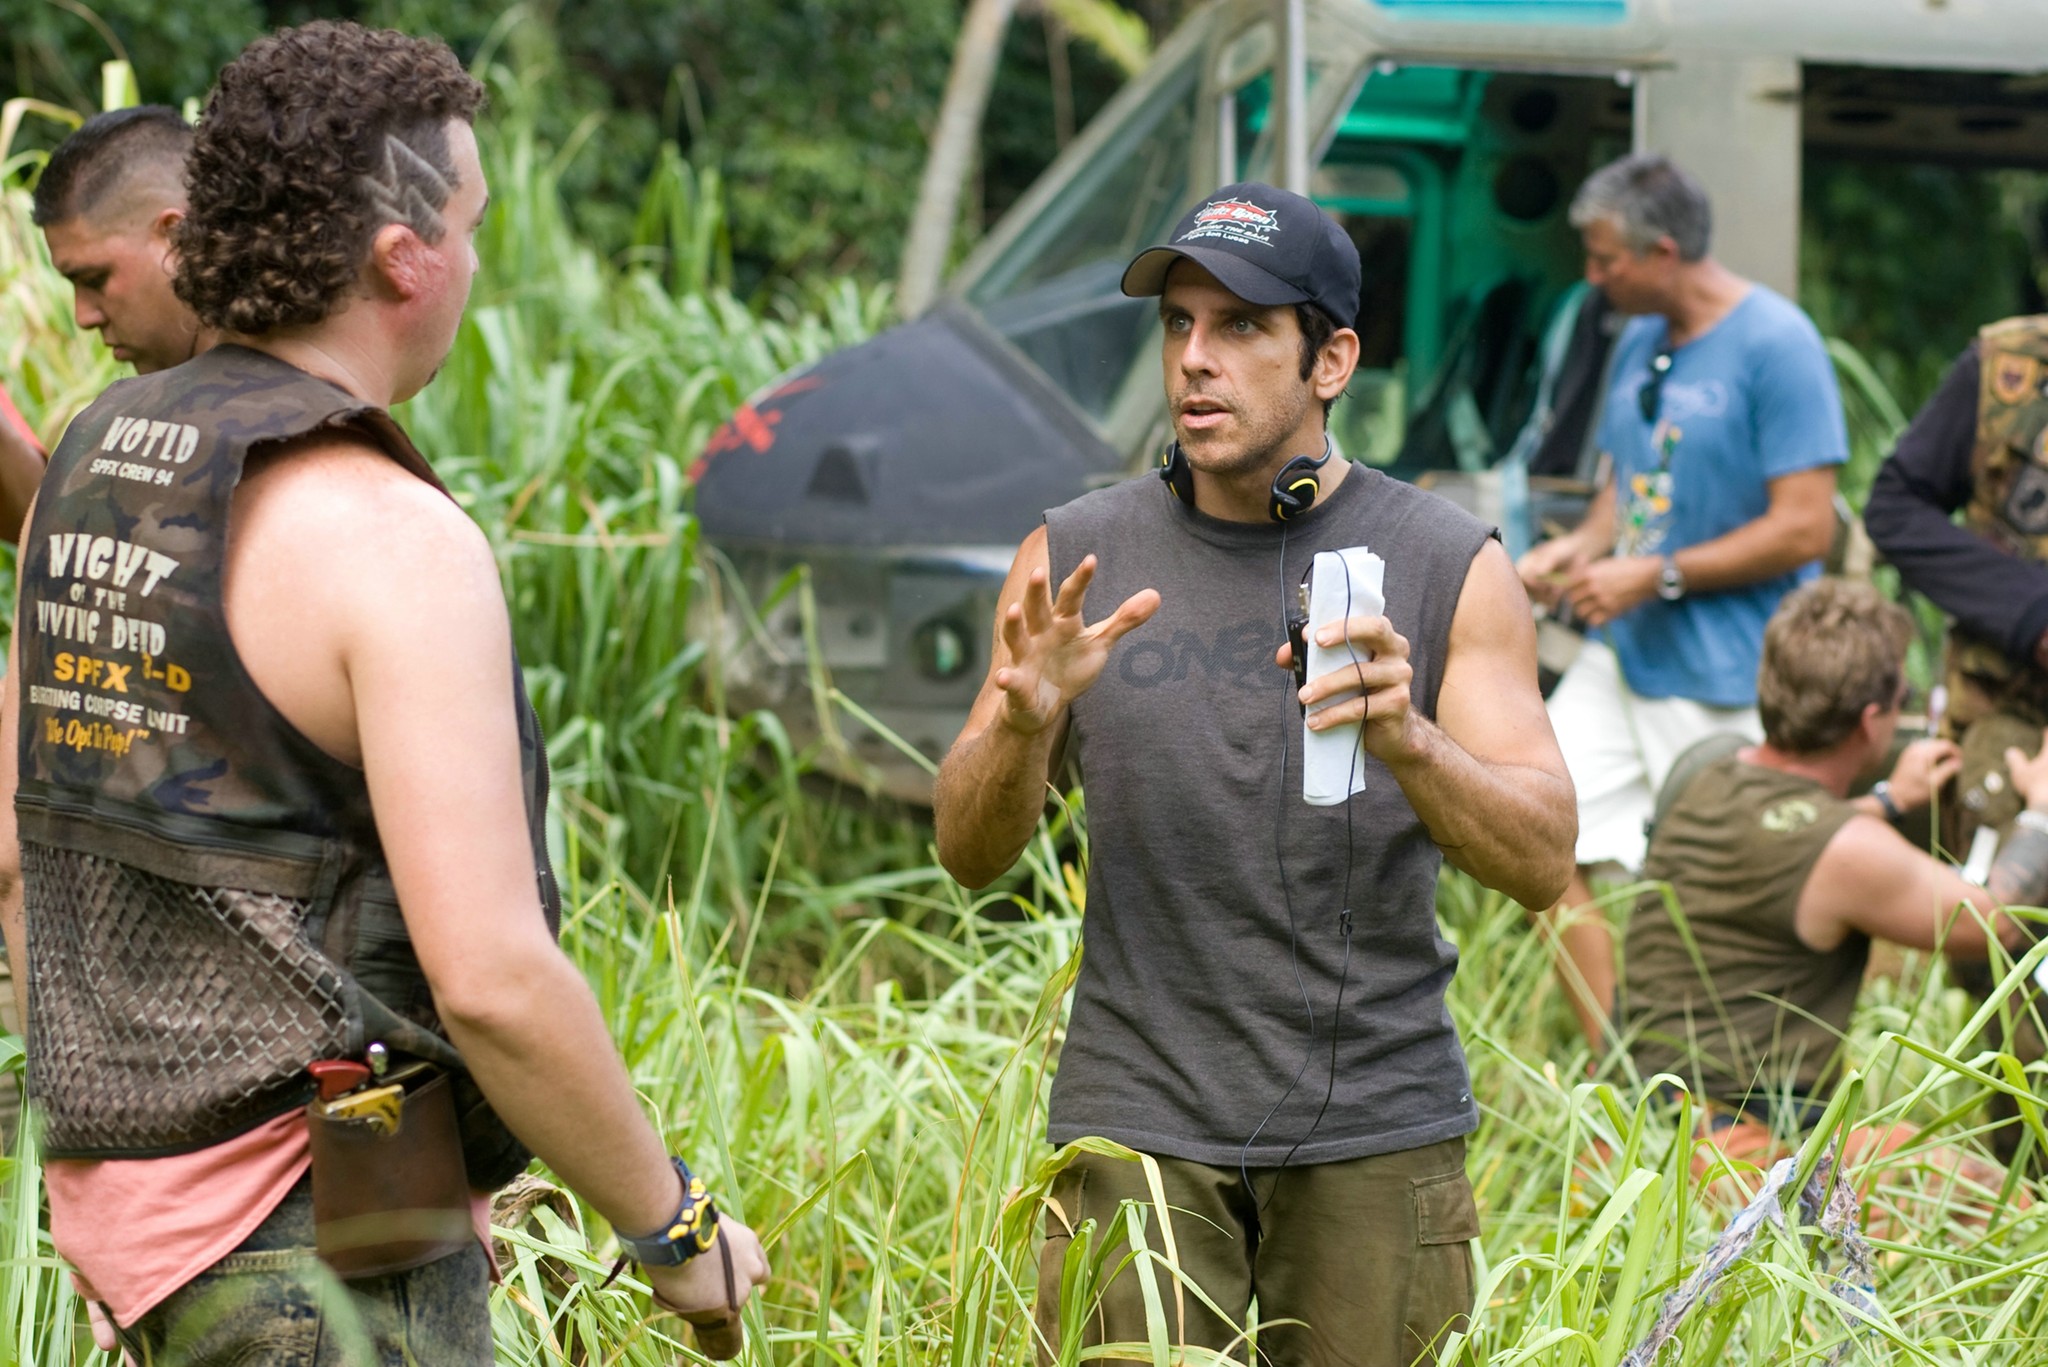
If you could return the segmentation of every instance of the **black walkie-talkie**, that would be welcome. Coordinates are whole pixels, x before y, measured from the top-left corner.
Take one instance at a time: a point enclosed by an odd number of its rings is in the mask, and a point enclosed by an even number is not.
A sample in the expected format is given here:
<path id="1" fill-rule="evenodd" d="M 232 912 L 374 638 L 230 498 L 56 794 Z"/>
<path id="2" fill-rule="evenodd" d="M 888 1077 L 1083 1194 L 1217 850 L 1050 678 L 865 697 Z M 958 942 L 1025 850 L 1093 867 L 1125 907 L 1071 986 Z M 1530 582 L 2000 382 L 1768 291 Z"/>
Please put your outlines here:
<path id="1" fill-rule="evenodd" d="M 1307 645 L 1306 632 L 1309 625 L 1310 589 L 1313 565 L 1306 571 L 1296 590 L 1296 611 L 1287 617 L 1287 629 L 1292 652 L 1292 665 L 1297 691 L 1307 684 Z"/>

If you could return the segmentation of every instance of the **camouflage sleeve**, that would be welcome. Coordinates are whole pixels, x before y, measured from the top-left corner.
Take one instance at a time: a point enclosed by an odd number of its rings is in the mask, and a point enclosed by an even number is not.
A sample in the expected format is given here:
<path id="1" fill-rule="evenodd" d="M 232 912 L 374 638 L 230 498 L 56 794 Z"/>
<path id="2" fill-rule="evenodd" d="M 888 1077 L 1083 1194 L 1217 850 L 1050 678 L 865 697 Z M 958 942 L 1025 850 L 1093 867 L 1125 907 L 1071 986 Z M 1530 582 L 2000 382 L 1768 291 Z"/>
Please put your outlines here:
<path id="1" fill-rule="evenodd" d="M 1981 374 L 1975 343 L 1957 359 L 1933 396 L 1917 414 L 1878 473 L 1864 511 L 1865 527 L 1886 559 L 1897 567 L 1903 580 L 1973 632 L 2001 644 L 2016 658 L 2025 658 L 2048 623 L 2048 567 L 2010 555 L 1950 518 L 1972 495 L 1971 460 Z"/>

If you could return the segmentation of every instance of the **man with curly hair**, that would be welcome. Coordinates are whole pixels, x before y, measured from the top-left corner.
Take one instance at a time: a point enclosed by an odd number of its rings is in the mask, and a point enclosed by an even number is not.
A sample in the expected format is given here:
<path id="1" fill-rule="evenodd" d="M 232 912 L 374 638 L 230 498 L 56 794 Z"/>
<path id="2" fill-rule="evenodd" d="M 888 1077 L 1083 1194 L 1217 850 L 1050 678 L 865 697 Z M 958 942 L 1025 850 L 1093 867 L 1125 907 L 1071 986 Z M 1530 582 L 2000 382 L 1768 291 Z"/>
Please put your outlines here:
<path id="1" fill-rule="evenodd" d="M 44 234 L 53 265 L 73 286 L 75 316 L 80 329 L 97 330 L 115 357 L 145 374 L 180 364 L 205 348 L 212 338 L 191 309 L 172 290 L 172 236 L 187 212 L 182 168 L 193 134 L 176 109 L 157 104 L 104 112 L 88 120 L 51 153 L 34 190 L 31 217 Z"/>
<path id="2" fill-rule="evenodd" d="M 178 293 L 222 342 L 187 365 L 118 383 L 70 426 L 31 517 L 3 715 L 21 742 L 0 747 L 0 921 L 26 973 L 30 1089 L 42 1112 L 53 1240 L 98 1308 L 100 1339 L 139 1362 L 486 1363 L 492 1361 L 483 1196 L 540 1156 L 611 1224 L 661 1306 L 699 1324 L 700 1348 L 724 1357 L 740 1350 L 736 1312 L 768 1270 L 754 1233 L 724 1215 L 648 1122 L 587 985 L 553 940 L 559 901 L 545 843 L 546 759 L 522 685 L 492 550 L 386 410 L 426 386 L 451 346 L 470 287 L 487 191 L 471 122 L 484 93 L 441 43 L 320 21 L 258 40 L 220 74 L 188 163 L 190 213 L 176 235 Z"/>

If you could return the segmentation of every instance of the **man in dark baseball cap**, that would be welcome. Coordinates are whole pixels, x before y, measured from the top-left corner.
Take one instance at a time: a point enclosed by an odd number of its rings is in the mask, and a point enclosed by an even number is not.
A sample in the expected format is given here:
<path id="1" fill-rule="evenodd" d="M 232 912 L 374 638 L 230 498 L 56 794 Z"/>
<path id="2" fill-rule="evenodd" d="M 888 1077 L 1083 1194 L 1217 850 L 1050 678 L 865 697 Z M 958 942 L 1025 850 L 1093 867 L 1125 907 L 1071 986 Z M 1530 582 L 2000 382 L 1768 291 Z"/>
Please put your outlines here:
<path id="1" fill-rule="evenodd" d="M 1309 200 L 1257 183 L 1209 194 L 1124 273 L 1125 294 L 1158 297 L 1163 383 L 1174 440 L 1159 470 L 1056 507 L 1020 548 L 999 600 L 990 673 L 934 787 L 937 851 L 961 883 L 986 887 L 1029 846 L 1053 778 L 1070 762 L 1086 788 L 1091 846 L 1083 956 L 1049 1113 L 1049 1139 L 1071 1147 L 1047 1200 L 1036 1319 L 1048 1354 L 1149 1339 L 1147 1264 L 1124 1253 L 1126 1200 L 1151 1220 L 1150 1247 L 1166 1244 L 1153 1193 L 1162 1192 L 1187 1296 L 1150 1295 L 1174 1343 L 1238 1355 L 1254 1300 L 1261 1358 L 1292 1367 L 1409 1367 L 1434 1357 L 1471 1310 L 1477 1218 L 1463 1148 L 1478 1119 L 1459 1041 L 1443 1002 L 1458 953 L 1437 931 L 1434 894 L 1442 857 L 1528 906 L 1546 904 L 1568 877 L 1575 803 L 1537 691 L 1531 612 L 1512 564 L 1488 527 L 1438 497 L 1332 455 L 1325 417 L 1358 363 L 1359 257 L 1345 233 Z M 1315 553 L 1367 546 L 1385 561 L 1384 612 L 1364 605 L 1314 629 L 1347 662 L 1295 686 L 1284 622 Z M 1304 728 L 1337 734 L 1371 776 L 1346 803 L 1312 807 L 1303 799 Z M 1062 1304 L 1075 1232 L 1093 1226 L 1108 1275 L 1085 1304 Z M 1154 1160 L 1149 1169 L 1075 1145 L 1106 1137 Z"/>
<path id="2" fill-rule="evenodd" d="M 1121 280 L 1122 293 L 1134 297 L 1158 296 L 1164 292 L 1168 272 L 1176 260 L 1186 258 L 1205 268 L 1222 285 L 1247 302 L 1270 306 L 1312 302 L 1341 327 L 1353 327 L 1360 295 L 1361 269 L 1357 249 L 1343 229 L 1308 198 L 1258 182 L 1241 182 L 1221 188 L 1189 212 L 1177 224 L 1166 243 L 1145 250 L 1130 263 Z"/>

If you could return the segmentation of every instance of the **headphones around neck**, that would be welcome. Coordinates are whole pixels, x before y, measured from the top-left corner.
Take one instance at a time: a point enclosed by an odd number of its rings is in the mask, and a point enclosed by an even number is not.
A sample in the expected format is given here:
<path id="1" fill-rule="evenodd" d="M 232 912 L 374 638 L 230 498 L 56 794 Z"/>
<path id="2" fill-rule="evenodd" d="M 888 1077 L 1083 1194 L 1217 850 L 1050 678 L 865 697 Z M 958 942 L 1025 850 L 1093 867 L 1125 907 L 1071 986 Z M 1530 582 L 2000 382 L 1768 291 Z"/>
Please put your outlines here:
<path id="1" fill-rule="evenodd" d="M 1331 443 L 1326 435 L 1324 449 L 1319 456 L 1296 456 L 1285 463 L 1275 476 L 1270 489 L 1269 515 L 1273 521 L 1284 523 L 1309 509 L 1320 494 L 1319 471 L 1331 458 Z M 1159 471 L 1160 478 L 1183 503 L 1192 508 L 1195 503 L 1192 468 L 1176 440 L 1161 456 Z"/>

